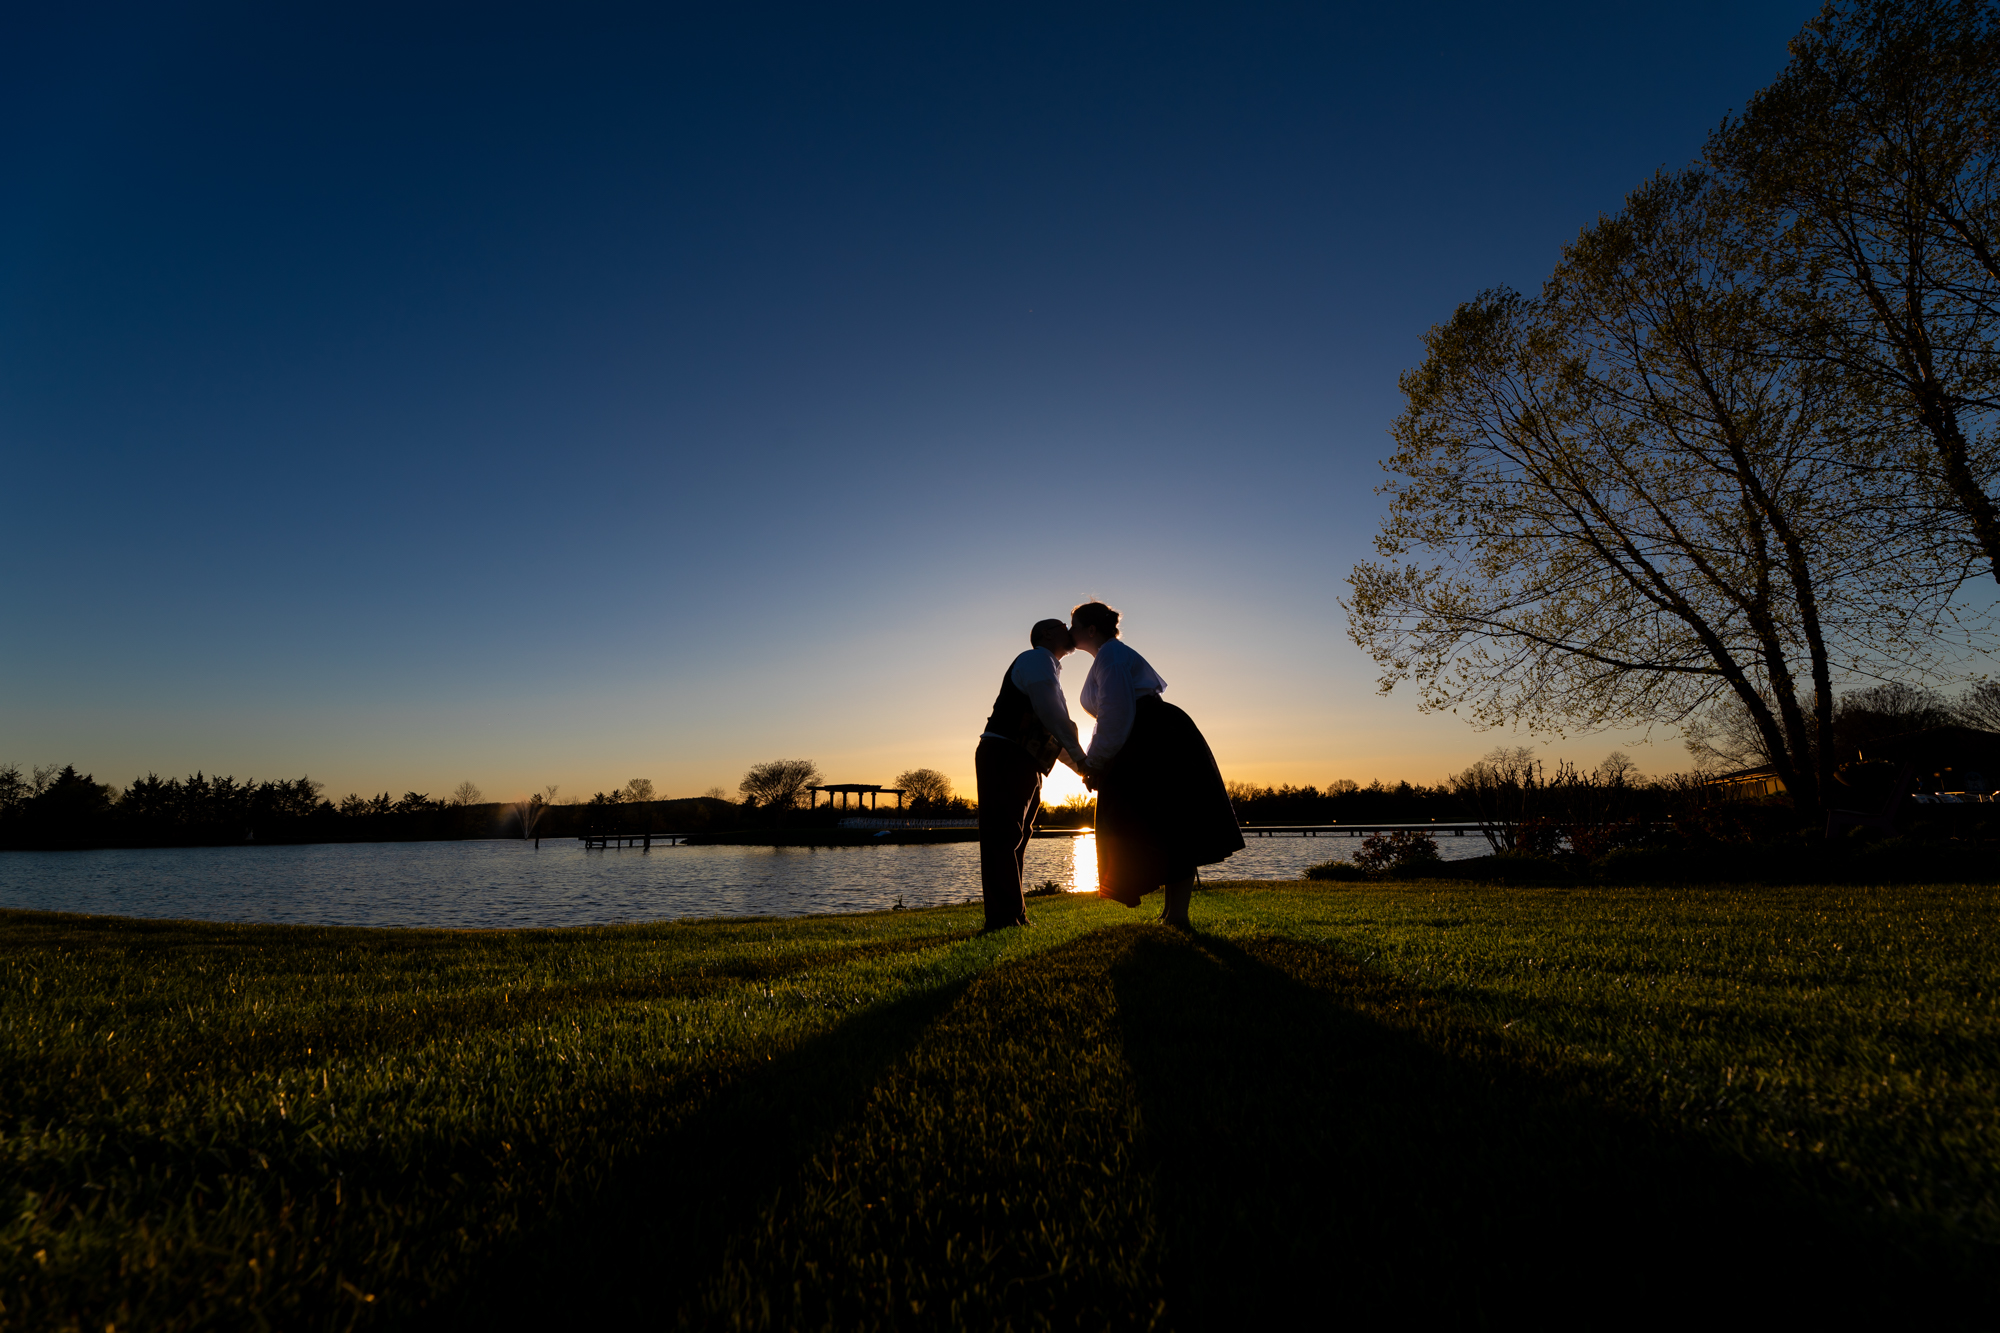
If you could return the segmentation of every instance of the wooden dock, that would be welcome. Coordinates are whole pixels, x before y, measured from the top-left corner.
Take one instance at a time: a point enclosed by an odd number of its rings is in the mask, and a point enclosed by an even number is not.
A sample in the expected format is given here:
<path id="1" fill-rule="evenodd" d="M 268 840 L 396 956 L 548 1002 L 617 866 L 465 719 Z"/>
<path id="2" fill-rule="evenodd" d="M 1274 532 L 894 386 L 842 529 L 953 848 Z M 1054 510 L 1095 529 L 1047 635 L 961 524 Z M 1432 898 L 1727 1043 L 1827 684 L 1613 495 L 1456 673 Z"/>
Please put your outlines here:
<path id="1" fill-rule="evenodd" d="M 1481 834 L 1481 824 L 1473 823 L 1382 823 L 1318 825 L 1247 825 L 1240 827 L 1244 837 L 1341 837 L 1356 838 L 1400 831 L 1424 831 L 1436 836 L 1464 836 Z M 682 833 L 639 832 L 589 832 L 579 837 L 588 849 L 639 847 L 647 850 L 653 845 L 679 845 L 689 835 Z M 1092 834 L 1093 828 L 1039 827 L 1033 831 L 1035 837 L 1070 837 Z M 975 821 L 949 821 L 953 824 L 973 825 Z"/>
<path id="2" fill-rule="evenodd" d="M 666 845 L 678 845 L 687 835 L 679 833 L 635 832 L 614 833 L 590 832 L 580 836 L 580 840 L 584 842 L 586 850 L 591 849 L 607 848 L 615 844 L 621 848 L 635 846 L 648 849 L 656 842 Z"/>
<path id="3" fill-rule="evenodd" d="M 1464 836 L 1481 834 L 1484 830 L 1478 822 L 1450 823 L 1362 823 L 1342 825 L 1242 825 L 1239 830 L 1246 837 L 1298 836 L 1303 837 L 1357 837 L 1408 830 L 1428 832 L 1435 835 Z M 1088 826 L 1079 828 L 1057 827 L 1037 827 L 1033 833 L 1038 837 L 1084 835 L 1092 834 L 1095 830 Z M 963 821 L 969 825 L 975 821 Z"/>
<path id="4" fill-rule="evenodd" d="M 1462 823 L 1362 823 L 1343 825 L 1243 825 L 1240 830 L 1245 837 L 1299 836 L 1304 837 L 1357 837 L 1402 831 L 1422 831 L 1437 835 L 1464 836 L 1482 833 L 1482 827 L 1478 822 Z"/>

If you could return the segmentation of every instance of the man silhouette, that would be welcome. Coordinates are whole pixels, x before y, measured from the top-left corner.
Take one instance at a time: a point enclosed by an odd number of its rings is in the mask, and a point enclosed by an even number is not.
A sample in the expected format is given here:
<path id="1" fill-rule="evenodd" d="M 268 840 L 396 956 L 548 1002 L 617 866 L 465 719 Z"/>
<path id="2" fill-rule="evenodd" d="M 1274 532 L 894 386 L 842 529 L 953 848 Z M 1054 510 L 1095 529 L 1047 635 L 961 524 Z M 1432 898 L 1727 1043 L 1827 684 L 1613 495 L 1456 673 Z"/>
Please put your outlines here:
<path id="1" fill-rule="evenodd" d="M 981 877 L 987 930 L 1028 924 L 1022 880 L 1025 851 L 1039 813 L 1042 781 L 1059 757 L 1081 775 L 1085 757 L 1060 687 L 1061 660 L 1075 648 L 1068 626 L 1059 618 L 1039 621 L 1031 629 L 1031 647 L 1011 662 L 976 751 Z"/>

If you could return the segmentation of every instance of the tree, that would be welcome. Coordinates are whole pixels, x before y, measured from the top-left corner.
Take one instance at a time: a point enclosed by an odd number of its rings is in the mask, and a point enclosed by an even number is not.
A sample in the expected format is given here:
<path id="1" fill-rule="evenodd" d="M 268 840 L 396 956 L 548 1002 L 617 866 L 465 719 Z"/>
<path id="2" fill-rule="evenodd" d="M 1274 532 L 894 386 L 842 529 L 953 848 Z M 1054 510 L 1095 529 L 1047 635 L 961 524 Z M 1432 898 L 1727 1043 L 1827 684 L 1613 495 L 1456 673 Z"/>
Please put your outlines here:
<path id="1" fill-rule="evenodd" d="M 1552 776 L 1531 747 L 1500 747 L 1448 781 L 1453 791 L 1481 823 L 1482 830 L 1494 852 L 1523 851 L 1546 855 L 1558 852 L 1566 841 L 1569 850 L 1589 860 L 1610 849 L 1631 817 L 1637 767 L 1622 752 L 1614 751 L 1592 772 L 1581 771 L 1567 761 L 1558 761 Z"/>
<path id="2" fill-rule="evenodd" d="M 0 764 L 0 818 L 10 817 L 20 810 L 33 793 L 29 780 L 24 777 L 16 763 Z"/>
<path id="3" fill-rule="evenodd" d="M 650 779 L 636 778 L 630 780 L 617 796 L 620 801 L 630 803 L 655 801 L 654 785 Z"/>
<path id="4" fill-rule="evenodd" d="M 913 810 L 927 811 L 943 805 L 951 799 L 952 789 L 949 779 L 940 771 L 928 768 L 920 768 L 898 774 L 893 781 L 893 786 L 903 789 L 906 801 Z"/>
<path id="5" fill-rule="evenodd" d="M 42 770 L 35 770 L 35 780 L 43 786 L 26 802 L 25 817 L 42 837 L 59 844 L 80 844 L 89 842 L 97 835 L 101 822 L 110 809 L 114 788 L 96 783 L 92 774 L 77 774 L 73 766 L 66 765 L 44 783 Z"/>
<path id="6" fill-rule="evenodd" d="M 1819 362 L 1843 376 L 1857 402 L 1869 404 L 1910 445 L 1898 465 L 1948 530 L 1959 532 L 2000 580 L 2000 512 L 1992 492 L 2000 461 L 1993 428 L 2000 391 L 1994 341 L 2000 330 L 2000 137 L 2000 18 L 1990 0 L 1865 0 L 1826 7 L 1791 44 L 1792 59 L 1778 79 L 1713 136 L 1706 154 L 1732 193 L 1733 207 L 1758 232 L 1762 269 L 1783 297 L 1766 312 L 1785 354 Z"/>
<path id="7" fill-rule="evenodd" d="M 1531 747 L 1498 747 L 1462 772 L 1447 778 L 1452 791 L 1481 823 L 1483 833 L 1494 852 L 1521 850 L 1552 851 L 1552 830 L 1534 827 L 1537 789 L 1545 784 L 1542 764 Z"/>
<path id="8" fill-rule="evenodd" d="M 1383 691 L 1413 680 L 1426 710 L 1465 711 L 1479 725 L 1520 724 L 1535 732 L 1681 722 L 1728 697 L 1747 713 L 1801 811 L 1810 818 L 1826 778 L 1817 738 L 1831 725 L 1833 673 L 1909 668 L 1931 653 L 1966 566 L 1897 515 L 1900 486 L 1878 465 L 1882 445 L 1834 377 L 1757 342 L 1769 296 L 1754 270 L 1748 237 L 1704 172 L 1660 175 L 1571 245 L 1538 300 L 1499 290 L 1479 297 L 1426 337 L 1427 360 L 1400 380 L 1409 405 L 1393 427 L 1389 510 L 1375 544 L 1385 561 L 1356 565 L 1347 602 L 1351 636 L 1377 659 Z"/>
<path id="9" fill-rule="evenodd" d="M 1225 782 L 1225 792 L 1232 806 L 1239 808 L 1269 794 L 1273 794 L 1273 789 L 1261 786 L 1253 782 L 1231 780 Z"/>
<path id="10" fill-rule="evenodd" d="M 1982 681 L 1969 688 L 1956 702 L 1955 709 L 1959 720 L 1965 725 L 1986 730 L 2000 732 L 2000 682 Z"/>
<path id="11" fill-rule="evenodd" d="M 1640 777 L 1637 763 L 1621 750 L 1614 750 L 1601 762 L 1596 771 L 1599 780 L 1606 783 L 1636 783 Z"/>
<path id="12" fill-rule="evenodd" d="M 1073 826 L 1094 816 L 1096 801 L 1094 796 L 1083 794 L 1073 794 L 1065 798 L 1059 807 L 1055 807 Z"/>
<path id="13" fill-rule="evenodd" d="M 821 784 L 823 779 L 815 763 L 801 759 L 771 761 L 754 765 L 738 785 L 746 805 L 777 809 L 793 809 L 801 803 L 808 787 Z"/>
<path id="14" fill-rule="evenodd" d="M 454 790 L 447 803 L 453 806 L 466 807 L 483 802 L 483 793 L 479 787 L 469 780 L 460 783 Z"/>
<path id="15" fill-rule="evenodd" d="M 726 793 L 720 786 L 712 786 L 702 793 L 704 799 L 715 800 L 727 800 Z"/>
<path id="16" fill-rule="evenodd" d="M 1855 751 L 1865 752 L 1871 743 L 1910 732 L 1953 725 L 1961 721 L 1962 712 L 1936 690 L 1921 685 L 1893 681 L 1843 695 L 1836 713 L 1836 729 L 1842 762 L 1853 757 Z"/>
<path id="17" fill-rule="evenodd" d="M 1841 695 L 1834 710 L 1830 762 L 1835 768 L 1865 753 L 1874 742 L 1915 731 L 1961 723 L 1978 726 L 1971 718 L 1981 687 L 1976 687 L 1955 703 L 1930 687 L 1909 682 L 1891 681 Z M 1691 728 L 1688 747 L 1700 772 L 1709 773 L 1772 763 L 1762 739 L 1745 712 L 1724 702 Z"/>

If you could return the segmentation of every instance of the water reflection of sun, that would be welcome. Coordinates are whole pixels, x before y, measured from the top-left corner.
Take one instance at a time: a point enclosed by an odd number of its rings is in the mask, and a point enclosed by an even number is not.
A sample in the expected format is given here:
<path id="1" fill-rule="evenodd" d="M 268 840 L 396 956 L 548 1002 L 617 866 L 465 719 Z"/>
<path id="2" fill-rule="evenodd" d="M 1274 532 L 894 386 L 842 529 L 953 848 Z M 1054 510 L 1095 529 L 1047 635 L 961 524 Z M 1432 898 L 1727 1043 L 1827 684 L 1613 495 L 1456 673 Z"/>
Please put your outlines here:
<path id="1" fill-rule="evenodd" d="M 1098 884 L 1097 867 L 1097 852 L 1094 833 L 1073 837 L 1071 892 L 1095 893 Z"/>

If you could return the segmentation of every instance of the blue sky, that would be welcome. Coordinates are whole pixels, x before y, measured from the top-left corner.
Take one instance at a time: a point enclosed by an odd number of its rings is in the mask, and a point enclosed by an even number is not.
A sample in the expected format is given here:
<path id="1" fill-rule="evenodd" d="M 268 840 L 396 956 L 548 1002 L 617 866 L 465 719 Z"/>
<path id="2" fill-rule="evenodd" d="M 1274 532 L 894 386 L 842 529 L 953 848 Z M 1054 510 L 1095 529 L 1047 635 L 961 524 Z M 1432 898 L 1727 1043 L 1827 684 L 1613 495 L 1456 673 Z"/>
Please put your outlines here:
<path id="1" fill-rule="evenodd" d="M 11 560 L 0 598 L 0 761 L 74 763 L 118 784 L 147 771 L 316 776 L 333 791 L 600 789 L 642 775 L 673 796 L 727 787 L 759 759 L 810 756 L 836 781 L 878 781 L 923 764 L 971 785 L 972 738 L 1029 623 L 1094 595 L 1112 602 L 1236 779 L 1437 779 L 1504 739 L 1376 693 L 1336 601 L 1375 529 L 1385 432 L 1424 330 L 1488 285 L 1538 286 L 1564 243 L 1658 167 L 1687 161 L 1720 118 L 1773 76 L 1813 3 L 1647 6 L 155 6 L 18 13 L 0 59 L 0 509 Z M 1650 772 L 1682 766 L 1677 736 L 1632 750 Z M 1631 736 L 1557 740 L 1551 752 L 1592 760 Z"/>

